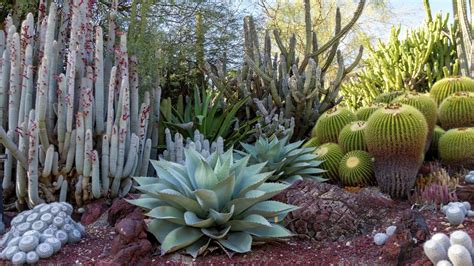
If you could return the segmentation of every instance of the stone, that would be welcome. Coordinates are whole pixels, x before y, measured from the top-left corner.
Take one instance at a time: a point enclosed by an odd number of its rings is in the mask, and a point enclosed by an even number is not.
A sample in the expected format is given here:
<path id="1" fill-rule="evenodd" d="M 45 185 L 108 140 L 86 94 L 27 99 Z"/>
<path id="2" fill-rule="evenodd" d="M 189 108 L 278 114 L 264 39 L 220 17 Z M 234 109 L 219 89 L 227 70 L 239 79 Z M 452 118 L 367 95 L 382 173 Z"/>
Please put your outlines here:
<path id="1" fill-rule="evenodd" d="M 111 226 L 115 226 L 116 223 L 120 220 L 124 218 L 129 214 L 140 208 L 131 204 L 130 204 L 123 198 L 113 200 L 112 206 L 109 208 L 108 215 L 108 222 Z M 132 194 L 127 197 L 130 199 L 134 199 L 139 197 L 139 195 L 133 194 Z"/>
<path id="2" fill-rule="evenodd" d="M 92 224 L 94 222 L 105 212 L 106 212 L 109 207 L 105 199 L 102 199 L 95 201 L 92 203 L 85 206 L 85 210 L 81 218 L 81 224 L 86 225 Z"/>
<path id="3" fill-rule="evenodd" d="M 140 241 L 131 243 L 123 247 L 113 256 L 113 262 L 116 263 L 123 264 L 125 261 L 127 265 L 151 265 L 151 257 L 147 255 L 149 255 L 151 250 L 152 250 L 152 246 L 150 242 L 146 239 L 141 239 Z"/>

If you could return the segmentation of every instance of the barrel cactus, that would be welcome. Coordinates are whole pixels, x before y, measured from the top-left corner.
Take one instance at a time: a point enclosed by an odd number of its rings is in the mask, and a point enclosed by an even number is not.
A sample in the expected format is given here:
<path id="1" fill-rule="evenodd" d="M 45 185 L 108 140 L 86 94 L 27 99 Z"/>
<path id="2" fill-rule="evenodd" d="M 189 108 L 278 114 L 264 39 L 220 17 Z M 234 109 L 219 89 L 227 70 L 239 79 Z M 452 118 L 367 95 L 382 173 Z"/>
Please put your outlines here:
<path id="1" fill-rule="evenodd" d="M 367 121 L 370 116 L 371 115 L 377 110 L 382 107 L 385 107 L 386 104 L 382 103 L 373 103 L 367 106 L 364 106 L 358 109 L 355 113 L 356 116 L 358 120 L 360 120 Z"/>
<path id="2" fill-rule="evenodd" d="M 428 154 L 433 157 L 437 157 L 438 155 L 438 150 L 439 142 L 440 138 L 447 132 L 444 129 L 437 125 L 436 125 L 433 131 L 432 140 L 430 144 L 430 148 L 429 149 Z"/>
<path id="3" fill-rule="evenodd" d="M 408 92 L 403 95 L 398 97 L 391 102 L 396 103 L 406 104 L 414 107 L 420 111 L 424 116 L 426 120 L 428 127 L 428 132 L 426 144 L 425 151 L 428 151 L 432 138 L 433 131 L 436 124 L 438 115 L 437 116 L 438 110 L 437 105 L 433 98 L 426 94 L 415 92 Z"/>
<path id="4" fill-rule="evenodd" d="M 338 140 L 339 144 L 345 153 L 355 150 L 367 150 L 367 145 L 365 139 L 364 130 L 366 126 L 366 121 L 356 121 L 350 123 L 343 128 L 340 133 Z"/>
<path id="5" fill-rule="evenodd" d="M 321 143 L 337 142 L 339 134 L 343 127 L 349 123 L 356 120 L 356 116 L 348 109 L 339 107 L 335 107 L 329 110 L 320 117 L 317 122 L 313 129 L 312 134 L 313 137 L 317 137 Z"/>
<path id="6" fill-rule="evenodd" d="M 43 258 L 48 258 L 59 251 L 61 247 L 68 243 L 75 243 L 80 241 L 81 237 L 85 235 L 85 228 L 79 223 L 74 222 L 71 217 L 73 209 L 70 204 L 63 202 L 59 203 L 56 202 L 48 204 L 44 203 L 36 206 L 31 210 L 22 212 L 12 219 L 11 223 L 12 227 L 3 237 L 0 242 L 0 246 L 4 248 L 0 255 L 1 258 L 9 260 L 15 265 L 26 263 L 32 264 L 37 262 Z"/>
<path id="7" fill-rule="evenodd" d="M 386 107 L 378 110 L 368 119 L 365 134 L 369 153 L 373 155 L 375 159 L 374 168 L 377 182 L 382 191 L 388 193 L 394 197 L 401 197 L 406 196 L 415 183 L 417 173 L 424 159 L 424 151 L 428 130 L 427 122 L 422 113 L 412 106 L 399 104 L 390 104 Z"/>
<path id="8" fill-rule="evenodd" d="M 439 121 L 442 127 L 446 129 L 446 130 L 454 128 L 465 127 L 474 127 L 474 93 L 464 92 L 457 92 L 452 95 L 448 97 L 443 101 L 439 107 Z"/>
<path id="9" fill-rule="evenodd" d="M 166 254 L 183 249 L 189 254 L 196 257 L 206 251 L 209 246 L 218 246 L 240 254 L 250 251 L 253 239 L 260 240 L 293 236 L 291 232 L 278 223 L 290 212 L 299 207 L 271 200 L 268 200 L 290 186 L 282 183 L 266 183 L 272 176 L 272 172 L 261 172 L 265 164 L 248 165 L 250 155 L 238 160 L 233 160 L 233 150 L 231 149 L 220 155 L 213 153 L 208 161 L 193 149 L 185 149 L 185 164 L 183 165 L 164 160 L 151 162 L 159 177 L 134 177 L 138 184 L 137 189 L 143 193 L 140 198 L 129 202 L 149 211 L 145 214 L 152 219 L 147 228 L 157 239 L 161 244 L 161 253 Z"/>
<path id="10" fill-rule="evenodd" d="M 343 156 L 339 165 L 339 175 L 343 185 L 348 186 L 360 186 L 369 185 L 374 183 L 374 173 L 373 158 L 368 152 L 359 150 L 355 150 L 349 152 Z"/>
<path id="11" fill-rule="evenodd" d="M 307 142 L 303 144 L 303 147 L 316 147 L 322 144 L 320 142 L 317 138 L 318 137 L 313 137 L 311 138 L 310 138 Z"/>
<path id="12" fill-rule="evenodd" d="M 430 91 L 430 95 L 431 95 L 438 105 L 440 105 L 444 99 L 456 92 L 474 92 L 474 80 L 468 77 L 459 76 L 444 78 L 436 82 L 432 87 Z"/>
<path id="13" fill-rule="evenodd" d="M 317 167 L 322 163 L 313 152 L 315 147 L 301 147 L 304 141 L 300 141 L 293 143 L 288 143 L 292 135 L 287 135 L 279 140 L 275 135 L 271 141 L 265 137 L 260 137 L 254 145 L 241 143 L 243 151 L 237 151 L 238 155 L 250 155 L 250 159 L 249 163 L 254 164 L 263 163 L 267 163 L 262 171 L 273 171 L 273 175 L 268 179 L 272 181 L 280 180 L 286 182 L 292 183 L 297 180 L 310 179 L 319 182 L 325 181 L 320 175 L 325 171 Z"/>
<path id="14" fill-rule="evenodd" d="M 338 170 L 339 164 L 341 160 L 344 155 L 342 148 L 338 144 L 334 143 L 326 143 L 315 149 L 315 153 L 321 161 L 323 159 L 323 163 L 320 165 L 322 169 L 328 171 L 324 173 L 323 176 L 324 177 L 331 180 L 335 182 L 339 182 L 339 175 Z"/>
<path id="15" fill-rule="evenodd" d="M 455 166 L 474 167 L 474 128 L 455 128 L 447 131 L 440 139 L 438 144 L 439 150 L 439 155 L 443 163 Z"/>
<path id="16" fill-rule="evenodd" d="M 395 91 L 391 92 L 383 93 L 379 95 L 374 99 L 373 103 L 383 103 L 387 104 L 391 103 L 394 99 L 400 96 L 405 93 L 402 91 Z"/>

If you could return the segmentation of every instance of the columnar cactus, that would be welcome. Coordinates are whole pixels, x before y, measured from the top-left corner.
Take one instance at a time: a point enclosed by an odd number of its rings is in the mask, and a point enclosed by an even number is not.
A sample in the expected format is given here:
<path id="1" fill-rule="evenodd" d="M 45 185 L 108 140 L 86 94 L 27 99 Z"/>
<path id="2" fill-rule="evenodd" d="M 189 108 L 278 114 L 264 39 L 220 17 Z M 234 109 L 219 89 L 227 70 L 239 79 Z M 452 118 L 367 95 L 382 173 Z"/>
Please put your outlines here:
<path id="1" fill-rule="evenodd" d="M 93 28 L 90 19 L 92 11 L 86 0 L 65 1 L 59 8 L 55 3 L 50 3 L 48 16 L 42 16 L 35 31 L 34 17 L 29 13 L 18 34 L 16 27 L 8 25 L 7 31 L 0 30 L 0 44 L 3 60 L 0 64 L 0 112 L 8 109 L 8 125 L 6 121 L 7 113 L 0 113 L 0 141 L 8 151 L 3 186 L 7 193 L 17 192 L 17 206 L 22 207 L 27 203 L 31 207 L 43 202 L 72 199 L 79 204 L 109 194 L 113 197 L 127 193 L 131 186 L 131 175 L 146 174 L 150 157 L 157 146 L 157 129 L 159 118 L 160 88 L 145 94 L 141 106 L 138 97 L 139 80 L 133 64 L 138 63 L 128 57 L 126 35 L 120 35 L 120 44 L 115 44 L 115 11 L 111 11 L 108 36 L 109 43 L 104 44 L 102 27 Z M 33 69 L 39 69 L 35 76 Z"/>

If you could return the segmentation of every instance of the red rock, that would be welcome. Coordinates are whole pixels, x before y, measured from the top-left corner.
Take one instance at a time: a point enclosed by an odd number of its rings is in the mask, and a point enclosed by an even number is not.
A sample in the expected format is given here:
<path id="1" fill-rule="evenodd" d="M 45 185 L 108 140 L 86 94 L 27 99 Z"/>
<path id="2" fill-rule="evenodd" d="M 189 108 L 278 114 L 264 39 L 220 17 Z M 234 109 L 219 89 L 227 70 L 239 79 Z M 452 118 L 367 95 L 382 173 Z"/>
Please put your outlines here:
<path id="1" fill-rule="evenodd" d="M 87 225 L 91 224 L 97 220 L 108 208 L 109 206 L 104 198 L 96 201 L 85 206 L 85 211 L 82 216 L 80 221 L 83 225 Z"/>
<path id="2" fill-rule="evenodd" d="M 108 222 L 111 226 L 115 226 L 116 223 L 130 214 L 137 210 L 137 209 L 141 211 L 142 210 L 138 207 L 128 203 L 124 198 L 119 198 L 121 199 L 116 199 L 114 200 L 112 205 L 109 210 L 108 215 Z M 134 199 L 138 197 L 138 195 L 131 194 L 126 198 L 130 199 Z"/>
<path id="3" fill-rule="evenodd" d="M 149 255 L 152 248 L 151 242 L 145 239 L 141 239 L 140 241 L 131 243 L 131 244 L 122 247 L 117 253 L 113 255 L 113 262 L 128 265 L 151 265 L 151 259 Z"/>
<path id="4" fill-rule="evenodd" d="M 144 221 L 135 219 L 125 218 L 117 223 L 115 227 L 116 231 L 120 236 L 126 243 L 133 242 L 134 238 L 138 238 L 143 234 L 140 234 L 144 231 L 145 225 Z"/>

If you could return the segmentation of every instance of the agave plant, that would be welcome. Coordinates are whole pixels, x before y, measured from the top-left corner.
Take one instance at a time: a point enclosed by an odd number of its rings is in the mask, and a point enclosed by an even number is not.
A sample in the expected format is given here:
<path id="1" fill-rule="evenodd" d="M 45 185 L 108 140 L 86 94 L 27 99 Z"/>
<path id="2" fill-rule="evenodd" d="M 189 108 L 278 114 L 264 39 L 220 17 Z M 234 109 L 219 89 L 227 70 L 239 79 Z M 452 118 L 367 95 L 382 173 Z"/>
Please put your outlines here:
<path id="1" fill-rule="evenodd" d="M 185 149 L 185 165 L 163 160 L 151 162 L 159 177 L 136 177 L 137 189 L 143 193 L 140 198 L 129 202 L 149 211 L 145 214 L 152 219 L 147 228 L 157 239 L 161 244 L 161 253 L 165 254 L 184 249 L 186 253 L 196 257 L 206 251 L 210 245 L 216 245 L 227 251 L 242 253 L 250 251 L 253 240 L 264 240 L 274 238 L 291 237 L 292 233 L 279 224 L 287 214 L 298 207 L 269 199 L 289 186 L 286 184 L 265 182 L 272 177 L 272 172 L 262 172 L 266 163 L 249 165 L 249 155 L 234 161 L 232 149 L 222 154 L 213 153 L 208 160 L 192 149 Z"/>
<path id="2" fill-rule="evenodd" d="M 245 151 L 236 151 L 240 155 L 250 155 L 250 163 L 267 163 L 263 170 L 275 172 L 269 179 L 273 181 L 280 180 L 289 183 L 295 182 L 296 180 L 309 179 L 319 182 L 326 181 L 318 174 L 325 173 L 324 169 L 316 168 L 322 163 L 314 153 L 315 147 L 306 147 L 302 146 L 304 141 L 300 141 L 292 143 L 288 143 L 291 138 L 291 134 L 279 139 L 275 135 L 270 138 L 260 137 L 254 145 L 240 143 Z"/>

